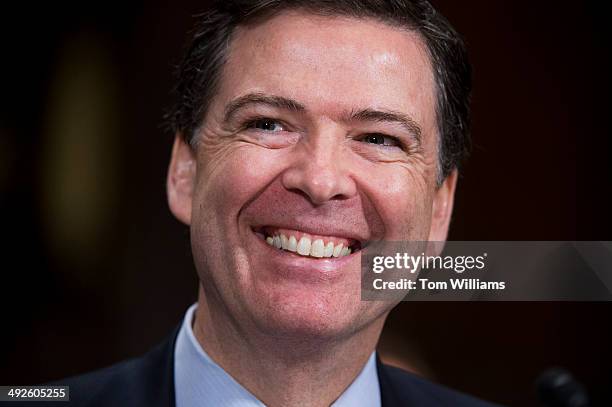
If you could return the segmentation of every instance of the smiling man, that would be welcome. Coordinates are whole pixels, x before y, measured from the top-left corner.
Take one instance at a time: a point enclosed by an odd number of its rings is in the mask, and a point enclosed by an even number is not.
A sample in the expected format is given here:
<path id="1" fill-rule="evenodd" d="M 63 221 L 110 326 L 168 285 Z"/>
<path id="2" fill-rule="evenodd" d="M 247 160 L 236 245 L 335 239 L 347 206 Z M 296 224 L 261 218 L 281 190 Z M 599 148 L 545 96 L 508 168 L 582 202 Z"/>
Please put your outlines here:
<path id="1" fill-rule="evenodd" d="M 89 405 L 204 406 L 368 406 L 487 405 L 379 362 L 374 351 L 386 317 L 396 303 L 360 300 L 360 249 L 371 240 L 445 240 L 451 215 L 458 165 L 468 147 L 468 107 L 470 71 L 463 44 L 449 24 L 426 1 L 388 0 L 233 1 L 216 2 L 203 16 L 178 72 L 177 100 L 169 119 L 176 135 L 167 180 L 169 208 L 177 218 L 190 227 L 193 256 L 200 283 L 199 300 L 187 313 L 180 329 L 163 346 L 141 358 L 71 381 L 73 400 Z"/>

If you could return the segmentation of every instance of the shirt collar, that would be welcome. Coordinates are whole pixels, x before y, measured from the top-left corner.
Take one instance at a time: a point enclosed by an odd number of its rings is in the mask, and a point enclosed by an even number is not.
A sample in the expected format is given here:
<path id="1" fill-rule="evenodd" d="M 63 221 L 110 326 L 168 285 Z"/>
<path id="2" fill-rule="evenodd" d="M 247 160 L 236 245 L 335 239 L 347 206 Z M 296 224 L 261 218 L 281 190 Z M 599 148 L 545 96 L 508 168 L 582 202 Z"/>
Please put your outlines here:
<path id="1" fill-rule="evenodd" d="M 174 360 L 176 407 L 195 407 L 220 405 L 235 407 L 265 407 L 265 405 L 235 380 L 222 368 L 211 359 L 200 345 L 193 332 L 192 326 L 193 316 L 198 304 L 193 304 L 186 313 L 176 341 Z M 351 384 L 332 405 L 332 407 L 380 407 L 381 403 L 379 382 L 376 367 L 376 354 L 373 352 L 360 373 Z"/>

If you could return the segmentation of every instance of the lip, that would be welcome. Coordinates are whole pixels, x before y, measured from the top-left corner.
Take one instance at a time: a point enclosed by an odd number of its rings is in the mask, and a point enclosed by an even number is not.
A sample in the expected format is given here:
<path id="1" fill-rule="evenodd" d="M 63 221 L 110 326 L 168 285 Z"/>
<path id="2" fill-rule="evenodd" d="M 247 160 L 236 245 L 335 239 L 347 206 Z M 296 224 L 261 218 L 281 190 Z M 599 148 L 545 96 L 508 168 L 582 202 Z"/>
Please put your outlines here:
<path id="1" fill-rule="evenodd" d="M 288 279 L 292 279 L 310 283 L 323 282 L 328 282 L 339 279 L 348 274 L 353 273 L 353 268 L 356 275 L 358 275 L 360 268 L 360 253 L 356 252 L 342 257 L 321 258 L 317 258 L 306 256 L 301 256 L 292 252 L 276 248 L 270 245 L 251 228 L 249 234 L 254 243 L 253 250 L 255 251 L 254 256 L 267 265 L 266 269 L 276 274 Z"/>
<path id="2" fill-rule="evenodd" d="M 354 245 L 358 245 L 361 249 L 365 243 L 371 239 L 367 236 L 364 236 L 349 232 L 340 228 L 332 228 L 328 227 L 324 228 L 316 228 L 306 225 L 302 226 L 290 225 L 262 224 L 260 225 L 252 225 L 250 229 L 256 233 L 264 233 L 265 230 L 274 229 L 283 229 L 294 230 L 309 235 L 313 235 L 334 238 L 334 237 L 344 239 L 350 241 Z"/>
<path id="3" fill-rule="evenodd" d="M 268 237 L 272 237 L 275 235 L 283 234 L 288 237 L 293 236 L 299 241 L 302 236 L 305 236 L 309 238 L 313 241 L 320 239 L 324 241 L 324 244 L 331 241 L 335 244 L 342 243 L 346 247 L 350 248 L 354 252 L 358 251 L 362 249 L 362 243 L 359 241 L 354 239 L 331 235 L 318 235 L 309 233 L 299 230 L 284 229 L 270 226 L 254 229 L 256 235 L 264 239 Z"/>

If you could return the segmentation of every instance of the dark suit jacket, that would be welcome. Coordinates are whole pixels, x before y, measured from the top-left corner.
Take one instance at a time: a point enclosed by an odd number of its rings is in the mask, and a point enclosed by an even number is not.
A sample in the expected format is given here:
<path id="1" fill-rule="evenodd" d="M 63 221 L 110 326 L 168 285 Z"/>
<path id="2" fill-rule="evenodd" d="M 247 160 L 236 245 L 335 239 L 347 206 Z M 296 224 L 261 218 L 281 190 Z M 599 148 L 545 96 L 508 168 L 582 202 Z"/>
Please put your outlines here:
<path id="1" fill-rule="evenodd" d="M 143 356 L 122 362 L 104 369 L 53 383 L 53 385 L 70 385 L 70 403 L 60 402 L 55 404 L 33 403 L 34 406 L 53 405 L 65 407 L 118 407 L 122 406 L 139 407 L 175 407 L 174 380 L 174 343 L 178 332 L 178 328 L 167 340 Z M 482 407 L 493 406 L 493 405 L 443 387 L 404 371 L 384 364 L 377 360 L 377 366 L 383 407 L 409 406 L 426 407 L 433 406 Z"/>

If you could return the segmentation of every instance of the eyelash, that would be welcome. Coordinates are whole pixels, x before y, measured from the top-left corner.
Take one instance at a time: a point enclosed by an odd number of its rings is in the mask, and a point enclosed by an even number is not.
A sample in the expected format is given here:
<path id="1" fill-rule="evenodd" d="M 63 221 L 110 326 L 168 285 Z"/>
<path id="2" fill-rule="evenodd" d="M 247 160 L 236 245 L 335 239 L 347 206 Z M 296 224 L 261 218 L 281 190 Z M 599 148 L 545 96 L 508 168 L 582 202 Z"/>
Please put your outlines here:
<path id="1" fill-rule="evenodd" d="M 383 139 L 383 144 L 374 143 L 370 143 L 370 144 L 381 145 L 379 146 L 390 147 L 397 147 L 403 150 L 405 150 L 405 146 L 399 138 L 387 134 L 379 133 L 368 133 L 359 137 L 358 140 L 362 141 L 369 137 L 382 137 Z M 395 144 L 389 145 L 391 144 L 384 144 L 384 139 L 389 139 Z"/>
<path id="2" fill-rule="evenodd" d="M 286 131 L 287 126 L 281 121 L 273 118 L 267 117 L 261 116 L 263 117 L 255 117 L 247 119 L 242 126 L 243 129 L 248 129 L 262 131 L 267 131 L 265 130 L 259 129 L 255 127 L 255 123 L 262 121 L 266 121 L 275 123 L 283 127 L 283 131 Z"/>

